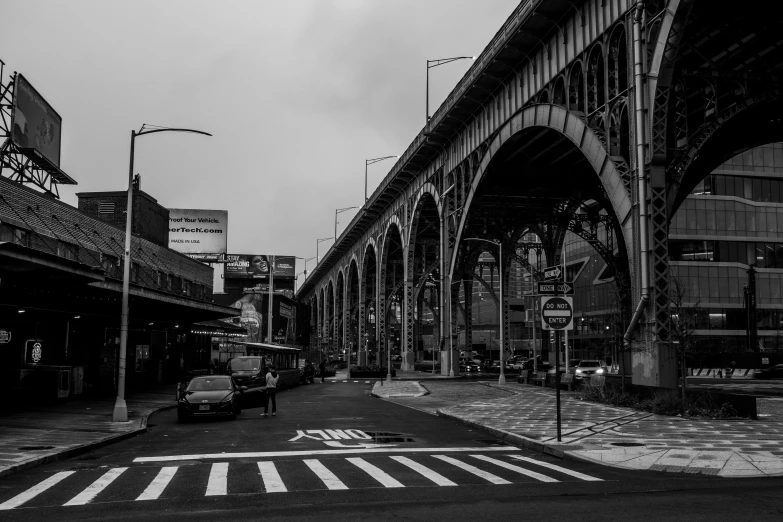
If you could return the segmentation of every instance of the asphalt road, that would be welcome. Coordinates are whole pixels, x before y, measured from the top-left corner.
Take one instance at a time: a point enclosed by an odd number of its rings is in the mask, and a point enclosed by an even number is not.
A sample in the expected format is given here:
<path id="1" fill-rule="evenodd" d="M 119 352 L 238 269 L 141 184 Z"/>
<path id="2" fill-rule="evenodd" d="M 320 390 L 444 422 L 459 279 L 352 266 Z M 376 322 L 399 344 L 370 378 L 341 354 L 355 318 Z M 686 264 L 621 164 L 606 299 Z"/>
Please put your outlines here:
<path id="1" fill-rule="evenodd" d="M 224 420 L 178 424 L 173 410 L 153 415 L 148 433 L 77 457 L 0 479 L 0 520 L 256 519 L 273 520 L 322 520 L 327 517 L 343 520 L 484 520 L 505 517 L 509 520 L 560 517 L 572 520 L 616 518 L 687 520 L 780 520 L 783 506 L 780 494 L 783 479 L 726 480 L 714 477 L 654 472 L 635 472 L 559 459 L 528 450 L 510 447 L 456 422 L 370 396 L 370 385 L 363 380 L 305 386 L 278 394 L 279 411 L 276 417 L 263 417 L 259 409 L 245 410 L 236 421 Z"/>

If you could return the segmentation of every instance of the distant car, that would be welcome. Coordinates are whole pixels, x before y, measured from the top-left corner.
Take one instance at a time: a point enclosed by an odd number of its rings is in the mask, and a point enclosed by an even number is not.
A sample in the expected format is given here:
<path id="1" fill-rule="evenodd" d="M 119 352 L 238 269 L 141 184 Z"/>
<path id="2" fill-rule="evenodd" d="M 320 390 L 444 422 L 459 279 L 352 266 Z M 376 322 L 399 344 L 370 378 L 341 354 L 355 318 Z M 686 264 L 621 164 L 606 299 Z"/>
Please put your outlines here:
<path id="1" fill-rule="evenodd" d="M 394 354 L 396 355 L 392 355 L 391 358 L 392 361 L 402 361 L 402 356 L 399 354 Z"/>
<path id="2" fill-rule="evenodd" d="M 777 364 L 761 370 L 761 371 L 756 373 L 756 378 L 760 379 L 777 378 L 783 378 L 783 364 Z"/>
<path id="3" fill-rule="evenodd" d="M 578 360 L 570 360 L 568 364 L 567 371 L 569 373 L 575 373 L 576 368 L 579 364 L 582 361 Z"/>
<path id="4" fill-rule="evenodd" d="M 476 373 L 480 371 L 480 366 L 471 360 L 461 359 L 459 365 L 460 372 L 472 373 Z"/>
<path id="5" fill-rule="evenodd" d="M 603 363 L 598 360 L 582 360 L 576 367 L 575 375 L 576 379 L 582 379 L 586 377 L 588 378 L 595 374 L 599 375 L 607 373 Z"/>
<path id="6" fill-rule="evenodd" d="M 521 356 L 516 356 L 509 360 L 509 362 L 514 370 L 519 370 L 523 369 L 523 365 L 528 359 L 527 357 Z"/>
<path id="7" fill-rule="evenodd" d="M 194 377 L 180 393 L 177 405 L 178 421 L 184 422 L 191 418 L 204 417 L 228 417 L 234 420 L 241 411 L 242 395 L 247 388 L 239 385 L 229 376 L 210 375 Z"/>

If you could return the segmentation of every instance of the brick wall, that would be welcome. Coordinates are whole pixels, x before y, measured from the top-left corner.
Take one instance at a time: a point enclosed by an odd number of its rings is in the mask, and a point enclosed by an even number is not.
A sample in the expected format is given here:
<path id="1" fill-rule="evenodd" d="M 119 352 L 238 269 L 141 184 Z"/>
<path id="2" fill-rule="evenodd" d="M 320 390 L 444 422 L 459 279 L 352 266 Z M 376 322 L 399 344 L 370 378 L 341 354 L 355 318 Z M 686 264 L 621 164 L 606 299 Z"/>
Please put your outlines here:
<path id="1" fill-rule="evenodd" d="M 134 198 L 132 233 L 159 245 L 168 248 L 169 234 L 169 210 L 157 203 L 155 199 L 142 191 L 135 191 Z M 78 210 L 94 218 L 124 230 L 126 220 L 127 198 L 127 192 L 94 192 L 90 193 L 78 193 Z M 101 212 L 102 208 L 111 212 Z"/>

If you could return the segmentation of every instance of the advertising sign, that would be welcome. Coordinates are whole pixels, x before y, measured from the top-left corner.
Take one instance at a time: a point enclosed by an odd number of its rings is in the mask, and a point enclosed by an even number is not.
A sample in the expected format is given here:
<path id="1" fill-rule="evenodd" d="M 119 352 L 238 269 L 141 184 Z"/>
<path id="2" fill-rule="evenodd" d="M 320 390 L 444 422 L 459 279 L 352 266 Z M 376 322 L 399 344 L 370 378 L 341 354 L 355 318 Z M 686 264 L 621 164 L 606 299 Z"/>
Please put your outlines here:
<path id="1" fill-rule="evenodd" d="M 7 330 L 0 328 L 0 344 L 5 344 L 10 342 L 11 338 L 11 332 Z"/>
<path id="2" fill-rule="evenodd" d="M 227 228 L 228 212 L 224 210 L 190 209 L 169 209 L 169 248 L 178 252 L 186 254 L 225 254 L 227 249 Z"/>
<path id="3" fill-rule="evenodd" d="M 43 350 L 42 341 L 35 339 L 31 339 L 26 341 L 25 346 L 26 360 L 27 364 L 39 364 L 43 357 Z"/>
<path id="4" fill-rule="evenodd" d="M 261 255 L 235 254 L 228 254 L 225 269 L 225 279 L 241 278 L 245 279 L 262 278 L 268 278 L 270 271 L 270 260 L 273 256 Z M 289 278 L 293 279 L 295 276 L 295 258 L 292 256 L 274 256 L 274 278 Z"/>
<path id="5" fill-rule="evenodd" d="M 56 166 L 60 164 L 61 132 L 62 120 L 58 113 L 47 103 L 21 74 L 17 74 L 14 91 L 12 122 L 12 140 L 17 147 L 22 150 L 34 149 Z"/>

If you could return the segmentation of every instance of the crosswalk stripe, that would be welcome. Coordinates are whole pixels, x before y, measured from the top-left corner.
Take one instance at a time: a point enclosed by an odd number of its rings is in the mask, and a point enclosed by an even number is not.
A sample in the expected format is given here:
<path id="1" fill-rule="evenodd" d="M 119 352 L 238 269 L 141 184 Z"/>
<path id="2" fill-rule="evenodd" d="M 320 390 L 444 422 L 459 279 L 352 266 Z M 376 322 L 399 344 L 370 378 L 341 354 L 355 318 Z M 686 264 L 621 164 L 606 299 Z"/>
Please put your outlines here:
<path id="1" fill-rule="evenodd" d="M 281 478 L 275 466 L 274 462 L 269 461 L 257 462 L 257 464 L 264 484 L 265 489 L 267 493 L 282 492 L 286 492 L 288 491 Z"/>
<path id="2" fill-rule="evenodd" d="M 402 464 L 415 471 L 440 486 L 456 486 L 459 485 L 436 472 L 404 456 L 391 456 L 390 458 Z"/>
<path id="3" fill-rule="evenodd" d="M 433 457 L 458 467 L 472 474 L 480 477 L 494 484 L 511 484 L 511 482 L 495 475 L 453 458 L 443 455 L 433 455 Z"/>
<path id="4" fill-rule="evenodd" d="M 74 471 L 65 471 L 63 472 L 59 472 L 41 482 L 16 496 L 0 504 L 0 510 L 9 510 L 22 505 L 76 472 Z"/>
<path id="5" fill-rule="evenodd" d="M 486 462 L 489 462 L 504 468 L 544 482 L 559 482 L 558 480 L 553 478 L 524 468 L 482 455 L 470 455 L 473 457 Z"/>
<path id="6" fill-rule="evenodd" d="M 571 470 L 563 467 L 526 457 L 514 455 L 512 458 L 538 465 L 549 468 L 574 477 L 587 481 L 604 481 L 602 479 Z"/>
<path id="7" fill-rule="evenodd" d="M 369 381 L 365 381 L 365 384 L 369 384 L 371 382 Z"/>
<path id="8" fill-rule="evenodd" d="M 119 468 L 113 468 L 109 470 L 84 490 L 73 498 L 64 504 L 64 506 L 84 505 L 90 502 L 102 491 L 121 475 L 124 471 L 128 470 L 126 466 Z"/>
<path id="9" fill-rule="evenodd" d="M 158 474 L 139 497 L 136 498 L 137 501 L 144 500 L 154 500 L 158 499 L 177 471 L 179 467 L 162 467 Z"/>
<path id="10" fill-rule="evenodd" d="M 400 488 L 405 486 L 401 483 L 379 468 L 369 463 L 363 459 L 358 457 L 354 458 L 347 458 L 346 460 L 363 470 L 380 483 L 387 488 Z"/>
<path id="11" fill-rule="evenodd" d="M 221 463 L 216 463 L 212 464 L 205 496 L 218 496 L 227 494 L 227 481 L 228 463 L 225 462 Z"/>
<path id="12" fill-rule="evenodd" d="M 341 481 L 318 460 L 316 459 L 308 459 L 303 461 L 330 490 L 345 490 L 349 488 Z"/>
<path id="13" fill-rule="evenodd" d="M 354 380 L 353 383 L 357 383 L 360 381 Z"/>

